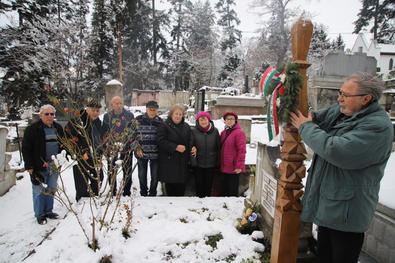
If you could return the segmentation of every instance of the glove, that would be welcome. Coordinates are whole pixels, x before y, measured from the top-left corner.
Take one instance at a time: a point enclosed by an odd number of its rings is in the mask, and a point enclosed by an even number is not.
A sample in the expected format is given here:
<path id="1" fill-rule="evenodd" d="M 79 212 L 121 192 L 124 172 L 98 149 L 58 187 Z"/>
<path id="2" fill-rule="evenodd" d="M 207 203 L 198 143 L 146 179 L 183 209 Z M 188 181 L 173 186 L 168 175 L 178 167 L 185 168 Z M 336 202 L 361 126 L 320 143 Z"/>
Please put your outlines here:
<path id="1" fill-rule="evenodd" d="M 30 175 L 31 181 L 33 185 L 39 185 L 44 182 L 44 178 L 40 173 L 36 172 L 33 169 L 33 171 Z"/>

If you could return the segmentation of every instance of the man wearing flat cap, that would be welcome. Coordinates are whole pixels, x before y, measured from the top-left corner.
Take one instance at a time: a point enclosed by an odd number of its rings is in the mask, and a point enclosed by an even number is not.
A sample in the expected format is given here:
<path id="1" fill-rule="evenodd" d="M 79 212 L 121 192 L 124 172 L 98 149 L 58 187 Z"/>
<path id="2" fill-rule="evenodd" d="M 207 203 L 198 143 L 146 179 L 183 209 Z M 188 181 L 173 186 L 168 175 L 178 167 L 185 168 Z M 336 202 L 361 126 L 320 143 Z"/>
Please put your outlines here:
<path id="1" fill-rule="evenodd" d="M 140 196 L 157 196 L 158 174 L 158 159 L 159 151 L 156 140 L 157 130 L 158 125 L 162 122 L 162 119 L 157 115 L 159 106 L 156 101 L 148 101 L 146 105 L 146 113 L 137 117 L 136 119 L 137 123 L 132 123 L 133 125 L 137 124 L 136 131 L 132 134 L 133 142 L 133 147 L 135 150 L 135 156 L 138 162 L 138 174 L 140 186 Z M 150 171 L 151 179 L 148 189 L 147 180 L 148 162 L 150 166 Z"/>
<path id="2" fill-rule="evenodd" d="M 71 143 L 68 150 L 71 155 L 76 157 L 78 165 L 73 166 L 74 179 L 76 191 L 76 198 L 77 202 L 81 197 L 90 197 L 99 193 L 99 185 L 103 178 L 100 156 L 101 152 L 101 140 L 103 136 L 101 121 L 98 117 L 100 113 L 101 103 L 96 101 L 91 101 L 86 104 L 86 109 L 82 110 L 80 116 L 69 121 L 65 128 L 65 134 L 69 138 Z"/>

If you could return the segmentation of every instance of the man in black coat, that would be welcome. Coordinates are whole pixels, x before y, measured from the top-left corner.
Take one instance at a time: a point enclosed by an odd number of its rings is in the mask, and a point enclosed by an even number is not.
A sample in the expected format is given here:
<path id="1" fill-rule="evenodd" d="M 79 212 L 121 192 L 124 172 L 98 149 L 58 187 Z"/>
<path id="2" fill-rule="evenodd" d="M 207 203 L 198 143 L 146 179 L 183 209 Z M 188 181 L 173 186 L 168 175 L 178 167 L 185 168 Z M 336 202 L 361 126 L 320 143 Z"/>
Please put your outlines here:
<path id="1" fill-rule="evenodd" d="M 26 170 L 27 170 L 30 175 L 32 184 L 34 213 L 37 220 L 38 224 L 43 225 L 47 223 L 47 218 L 54 219 L 58 219 L 59 215 L 53 212 L 54 194 L 57 186 L 58 172 L 56 169 L 50 169 L 53 162 L 52 157 L 60 152 L 60 144 L 63 134 L 63 130 L 62 126 L 54 121 L 55 109 L 53 106 L 47 104 L 42 106 L 40 109 L 40 120 L 27 127 L 22 143 L 22 152 Z"/>
<path id="2" fill-rule="evenodd" d="M 78 164 L 73 166 L 73 170 L 77 201 L 82 197 L 90 197 L 94 195 L 98 195 L 100 182 L 103 180 L 103 174 L 101 166 L 101 140 L 103 136 L 101 121 L 98 117 L 100 113 L 101 103 L 94 101 L 92 101 L 87 104 L 86 110 L 82 110 L 80 117 L 78 117 L 69 121 L 64 130 L 71 143 L 66 146 L 68 151 L 71 156 L 75 156 Z"/>

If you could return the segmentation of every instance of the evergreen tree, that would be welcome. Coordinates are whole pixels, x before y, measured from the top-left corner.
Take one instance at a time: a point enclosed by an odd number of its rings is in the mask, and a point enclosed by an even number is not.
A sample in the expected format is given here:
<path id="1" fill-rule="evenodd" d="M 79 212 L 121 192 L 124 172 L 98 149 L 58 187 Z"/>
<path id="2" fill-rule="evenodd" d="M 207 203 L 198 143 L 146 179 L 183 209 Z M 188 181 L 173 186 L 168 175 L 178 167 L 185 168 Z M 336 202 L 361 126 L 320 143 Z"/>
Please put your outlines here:
<path id="1" fill-rule="evenodd" d="M 362 0 L 362 7 L 358 15 L 358 19 L 354 22 L 355 26 L 353 33 L 358 33 L 367 27 L 372 23 L 373 24 L 370 30 L 371 33 L 373 33 L 373 37 L 380 43 L 389 44 L 394 43 L 395 39 L 395 2 L 392 0 L 385 0 L 380 2 L 380 0 Z"/>
<path id="2" fill-rule="evenodd" d="M 44 87 L 50 87 L 60 100 L 72 92 L 72 97 L 78 97 L 82 98 L 86 94 L 81 92 L 81 88 L 87 88 L 83 81 L 87 65 L 85 57 L 87 44 L 85 38 L 87 31 L 85 16 L 88 11 L 87 0 L 81 0 L 72 2 L 52 1 L 24 2 L 20 1 L 12 2 L 19 15 L 19 25 L 1 29 L 3 34 L 8 36 L 6 40 L 1 43 L 1 51 L 5 54 L 0 61 L 1 66 L 6 72 L 2 82 L 2 94 L 7 97 L 10 102 L 18 106 L 24 102 L 34 105 L 39 105 L 48 100 Z"/>
<path id="3" fill-rule="evenodd" d="M 64 61 L 64 64 L 56 65 L 57 67 L 53 76 L 53 86 L 60 92 L 67 92 L 73 101 L 78 102 L 91 98 L 98 99 L 103 95 L 103 87 L 95 85 L 89 81 L 88 74 L 90 66 L 88 54 L 89 54 L 89 47 L 91 44 L 86 17 L 89 11 L 88 0 L 81 0 L 66 2 L 61 2 L 58 0 L 58 5 L 59 9 L 58 14 L 59 23 L 57 28 L 58 34 L 51 43 L 54 50 L 59 49 L 63 51 L 57 53 L 59 61 Z"/>
<path id="4" fill-rule="evenodd" d="M 48 79 L 51 75 L 51 66 L 48 60 L 49 53 L 46 45 L 47 37 L 39 30 L 25 22 L 25 27 L 13 27 L 9 26 L 1 29 L 2 39 L 0 43 L 0 66 L 5 72 L 1 79 L 1 95 L 4 96 L 9 108 L 18 108 L 25 102 L 29 105 L 39 105 L 42 100 L 46 100 L 44 88 Z"/>
<path id="5" fill-rule="evenodd" d="M 324 63 L 324 58 L 329 52 L 333 50 L 333 47 L 330 42 L 327 32 L 328 28 L 322 24 L 314 24 L 314 26 L 308 57 L 308 61 L 313 64 L 308 68 L 308 73 L 310 77 L 321 74 L 323 69 Z"/>
<path id="6" fill-rule="evenodd" d="M 115 18 L 108 0 L 94 0 L 93 5 L 93 10 L 91 23 L 92 27 L 91 34 L 91 44 L 89 52 L 89 58 L 92 64 L 93 65 L 89 68 L 90 74 L 90 81 L 95 82 L 107 81 L 116 77 L 118 72 L 117 67 L 118 64 L 117 59 L 117 44 L 116 33 L 114 33 L 114 20 Z"/>
<path id="7" fill-rule="evenodd" d="M 219 20 L 216 22 L 219 26 L 223 27 L 224 31 L 223 39 L 220 44 L 221 46 L 221 50 L 224 51 L 228 49 L 232 49 L 236 47 L 239 42 L 240 44 L 242 35 L 240 30 L 236 29 L 235 26 L 239 25 L 240 21 L 235 10 L 231 6 L 236 4 L 234 0 L 220 0 L 216 3 L 215 7 L 220 16 Z"/>
<path id="8" fill-rule="evenodd" d="M 170 48 L 172 52 L 170 64 L 169 69 L 167 76 L 167 83 L 168 87 L 173 88 L 175 91 L 180 90 L 188 90 L 190 86 L 190 74 L 192 70 L 192 66 L 188 58 L 188 47 L 186 47 L 187 31 L 187 23 L 189 19 L 189 10 L 193 5 L 191 1 L 187 0 L 170 0 L 172 7 L 170 11 L 170 15 L 174 13 L 173 18 L 173 23 L 172 28 L 170 34 L 172 39 Z"/>
<path id="9" fill-rule="evenodd" d="M 233 81 L 236 72 L 241 63 L 241 61 L 238 56 L 233 50 L 239 43 L 240 45 L 242 35 L 240 30 L 236 29 L 236 26 L 240 24 L 240 20 L 239 20 L 235 11 L 231 6 L 236 5 L 235 0 L 219 0 L 215 6 L 220 17 L 217 24 L 223 28 L 223 35 L 222 39 L 220 43 L 221 51 L 223 52 L 225 59 L 224 65 L 218 77 L 222 81 L 226 80 L 225 86 L 233 86 Z"/>
<path id="10" fill-rule="evenodd" d="M 185 42 L 189 59 L 192 67 L 191 78 L 191 82 L 192 88 L 197 89 L 201 88 L 203 86 L 211 86 L 214 80 L 214 67 L 213 69 L 215 47 L 216 43 L 216 35 L 213 30 L 213 27 L 215 23 L 215 15 L 208 1 L 204 4 L 199 1 L 194 5 L 190 7 L 190 19 L 188 19 L 188 23 Z"/>
<path id="11" fill-rule="evenodd" d="M 117 36 L 121 36 L 122 43 L 118 43 L 118 48 L 121 44 L 122 50 L 122 61 L 124 92 L 125 90 L 125 100 L 127 101 L 131 95 L 133 89 L 142 90 L 142 89 L 149 90 L 157 89 L 164 85 L 161 83 L 162 73 L 165 67 L 162 59 L 158 64 L 158 58 L 165 59 L 168 55 L 166 40 L 161 31 L 160 25 L 166 27 L 167 21 L 167 16 L 162 12 L 154 10 L 154 1 L 132 0 L 127 1 L 117 0 L 112 3 L 113 11 L 115 15 L 114 31 Z"/>
<path id="12" fill-rule="evenodd" d="M 338 50 L 339 51 L 344 50 L 345 43 L 341 34 L 339 34 L 337 38 L 332 43 L 332 47 L 334 50 Z"/>
<path id="13" fill-rule="evenodd" d="M 48 42 L 55 33 L 53 26 L 54 21 L 52 16 L 56 13 L 50 7 L 51 1 L 40 1 L 39 3 L 27 1 L 22 1 L 18 0 L 10 3 L 13 8 L 8 11 L 16 10 L 19 17 L 19 24 L 5 27 L 0 29 L 2 37 L 0 44 L 0 66 L 5 72 L 1 82 L 1 94 L 5 97 L 9 107 L 19 108 L 21 104 L 25 103 L 37 105 L 46 100 L 44 88 L 51 76 L 52 68 L 51 51 L 48 46 Z"/>

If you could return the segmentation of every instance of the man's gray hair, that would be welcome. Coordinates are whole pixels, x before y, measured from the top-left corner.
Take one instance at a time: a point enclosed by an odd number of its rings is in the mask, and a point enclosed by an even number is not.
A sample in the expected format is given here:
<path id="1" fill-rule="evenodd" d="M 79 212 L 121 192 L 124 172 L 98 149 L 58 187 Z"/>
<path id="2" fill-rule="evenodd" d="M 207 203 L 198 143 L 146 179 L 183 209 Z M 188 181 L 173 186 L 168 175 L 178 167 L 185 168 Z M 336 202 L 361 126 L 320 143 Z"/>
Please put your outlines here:
<path id="1" fill-rule="evenodd" d="M 55 112 L 53 113 L 56 113 L 56 109 L 51 105 L 50 104 L 46 104 L 44 105 L 40 108 L 40 112 L 38 113 L 42 114 L 44 110 L 51 109 Z"/>
<path id="2" fill-rule="evenodd" d="M 357 83 L 358 84 L 358 88 L 357 89 L 359 94 L 368 94 L 372 96 L 372 101 L 377 101 L 381 98 L 383 89 L 383 81 L 378 77 L 365 72 L 356 72 L 348 77 L 346 81 L 351 80 Z"/>

